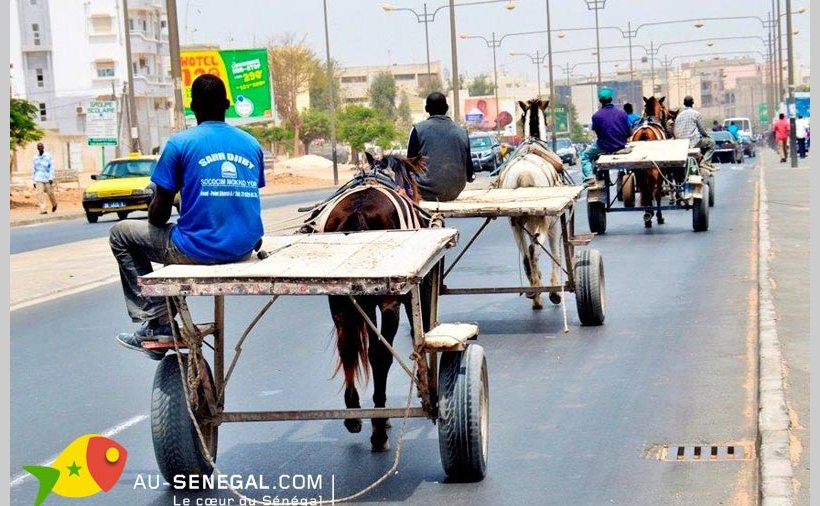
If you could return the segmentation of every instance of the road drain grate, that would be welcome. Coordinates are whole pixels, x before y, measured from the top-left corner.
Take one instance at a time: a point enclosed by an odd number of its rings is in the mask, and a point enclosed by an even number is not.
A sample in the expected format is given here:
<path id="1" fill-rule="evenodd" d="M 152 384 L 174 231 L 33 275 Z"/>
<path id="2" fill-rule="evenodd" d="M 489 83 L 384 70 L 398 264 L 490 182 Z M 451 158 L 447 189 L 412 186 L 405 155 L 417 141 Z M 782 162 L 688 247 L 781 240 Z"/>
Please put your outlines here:
<path id="1" fill-rule="evenodd" d="M 718 445 L 704 445 L 657 445 L 651 448 L 649 454 L 658 460 L 670 462 L 706 462 L 729 461 L 745 461 L 752 460 L 753 452 L 750 445 L 742 444 Z"/>

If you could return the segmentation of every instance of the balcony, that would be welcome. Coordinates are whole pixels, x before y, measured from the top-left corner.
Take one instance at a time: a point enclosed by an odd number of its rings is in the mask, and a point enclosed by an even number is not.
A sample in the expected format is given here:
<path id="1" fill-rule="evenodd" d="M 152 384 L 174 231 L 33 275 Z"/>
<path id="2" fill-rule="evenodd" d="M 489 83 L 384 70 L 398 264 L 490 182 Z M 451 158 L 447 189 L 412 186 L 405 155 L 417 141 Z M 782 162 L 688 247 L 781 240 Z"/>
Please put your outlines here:
<path id="1" fill-rule="evenodd" d="M 136 95 L 141 96 L 164 97 L 173 97 L 173 87 L 170 78 L 164 77 L 138 74 L 134 76 L 134 91 Z"/>
<path id="2" fill-rule="evenodd" d="M 168 49 L 167 40 L 160 40 L 156 39 L 151 35 L 144 34 L 141 32 L 131 31 L 131 48 L 132 54 L 167 55 L 169 50 Z"/>

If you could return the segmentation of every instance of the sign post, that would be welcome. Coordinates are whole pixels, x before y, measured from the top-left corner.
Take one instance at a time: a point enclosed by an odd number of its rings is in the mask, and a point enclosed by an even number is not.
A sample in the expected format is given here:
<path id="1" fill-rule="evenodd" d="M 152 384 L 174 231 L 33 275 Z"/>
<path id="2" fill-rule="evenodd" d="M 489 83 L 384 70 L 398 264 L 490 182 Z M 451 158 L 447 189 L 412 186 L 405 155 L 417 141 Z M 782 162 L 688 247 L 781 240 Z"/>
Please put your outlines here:
<path id="1" fill-rule="evenodd" d="M 759 121 L 761 125 L 769 124 L 769 115 L 767 102 L 758 104 L 758 109 Z"/>
<path id="2" fill-rule="evenodd" d="M 86 114 L 86 129 L 88 138 L 87 143 L 90 146 L 100 146 L 101 150 L 102 167 L 105 167 L 106 162 L 105 157 L 105 146 L 118 146 L 118 138 L 117 103 L 114 101 L 90 101 L 87 107 Z"/>

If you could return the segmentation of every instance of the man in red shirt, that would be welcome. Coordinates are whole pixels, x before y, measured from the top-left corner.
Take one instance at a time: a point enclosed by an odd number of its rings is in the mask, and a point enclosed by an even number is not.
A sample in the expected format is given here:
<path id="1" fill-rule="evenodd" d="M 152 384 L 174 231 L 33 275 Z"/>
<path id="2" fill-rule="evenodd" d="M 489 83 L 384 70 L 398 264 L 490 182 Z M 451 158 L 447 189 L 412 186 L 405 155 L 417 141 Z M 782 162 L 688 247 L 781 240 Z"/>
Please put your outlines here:
<path id="1" fill-rule="evenodd" d="M 780 113 L 779 120 L 774 123 L 773 129 L 778 151 L 781 158 L 781 163 L 785 163 L 787 160 L 787 145 L 790 133 L 790 124 L 789 120 L 785 118 L 785 114 Z"/>

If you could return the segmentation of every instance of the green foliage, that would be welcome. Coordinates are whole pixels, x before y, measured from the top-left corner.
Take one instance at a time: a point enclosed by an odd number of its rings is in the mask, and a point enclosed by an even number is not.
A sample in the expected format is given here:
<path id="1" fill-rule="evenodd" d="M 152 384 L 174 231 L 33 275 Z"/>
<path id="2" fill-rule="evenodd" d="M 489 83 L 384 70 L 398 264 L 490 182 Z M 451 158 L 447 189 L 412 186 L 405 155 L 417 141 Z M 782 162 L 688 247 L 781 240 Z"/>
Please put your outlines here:
<path id="1" fill-rule="evenodd" d="M 256 138 L 259 143 L 270 148 L 273 153 L 276 153 L 277 147 L 282 146 L 290 153 L 292 153 L 292 145 L 290 144 L 294 137 L 293 131 L 284 127 L 270 125 L 258 125 L 240 126 L 241 129 L 249 133 Z"/>
<path id="2" fill-rule="evenodd" d="M 39 111 L 37 105 L 22 99 L 10 98 L 10 149 L 14 151 L 30 142 L 34 142 L 42 139 L 44 133 L 36 124 L 35 119 Z"/>
<path id="3" fill-rule="evenodd" d="M 583 126 L 578 120 L 577 110 L 571 101 L 567 105 L 570 127 L 570 140 L 575 143 L 586 142 L 588 139 Z"/>
<path id="4" fill-rule="evenodd" d="M 381 112 L 365 106 L 351 104 L 344 108 L 337 117 L 338 135 L 339 139 L 349 143 L 353 151 L 362 152 L 365 148 L 365 144 L 371 142 L 385 148 L 389 147 L 397 135 L 393 122 Z"/>
<path id="5" fill-rule="evenodd" d="M 397 91 L 395 79 L 392 73 L 385 71 L 381 71 L 375 76 L 371 84 L 369 91 L 370 101 L 371 107 L 385 115 L 389 120 L 395 120 L 397 113 L 395 104 Z"/>
<path id="6" fill-rule="evenodd" d="M 492 82 L 486 74 L 480 74 L 471 81 L 468 86 L 468 93 L 470 97 L 493 95 L 495 88 Z"/>
<path id="7" fill-rule="evenodd" d="M 312 108 L 302 111 L 301 118 L 302 128 L 300 132 L 300 139 L 304 145 L 306 154 L 308 151 L 308 147 L 312 141 L 321 138 L 327 138 L 330 136 L 329 113 L 325 111 Z"/>
<path id="8" fill-rule="evenodd" d="M 400 132 L 409 132 L 412 126 L 412 118 L 409 98 L 405 92 L 402 92 L 398 107 L 398 116 L 397 127 Z"/>
<path id="9" fill-rule="evenodd" d="M 808 84 L 800 84 L 802 85 L 798 85 L 795 90 L 797 92 L 810 92 L 810 85 Z"/>
<path id="10" fill-rule="evenodd" d="M 326 64 L 321 64 L 316 66 L 315 70 L 310 80 L 309 86 L 310 108 L 326 111 L 330 110 L 329 94 L 330 88 L 328 77 L 328 70 Z M 336 108 L 340 107 L 342 103 L 338 81 L 340 65 L 337 61 L 331 59 L 330 72 L 334 79 L 336 84 L 333 88 L 333 97 Z"/>

